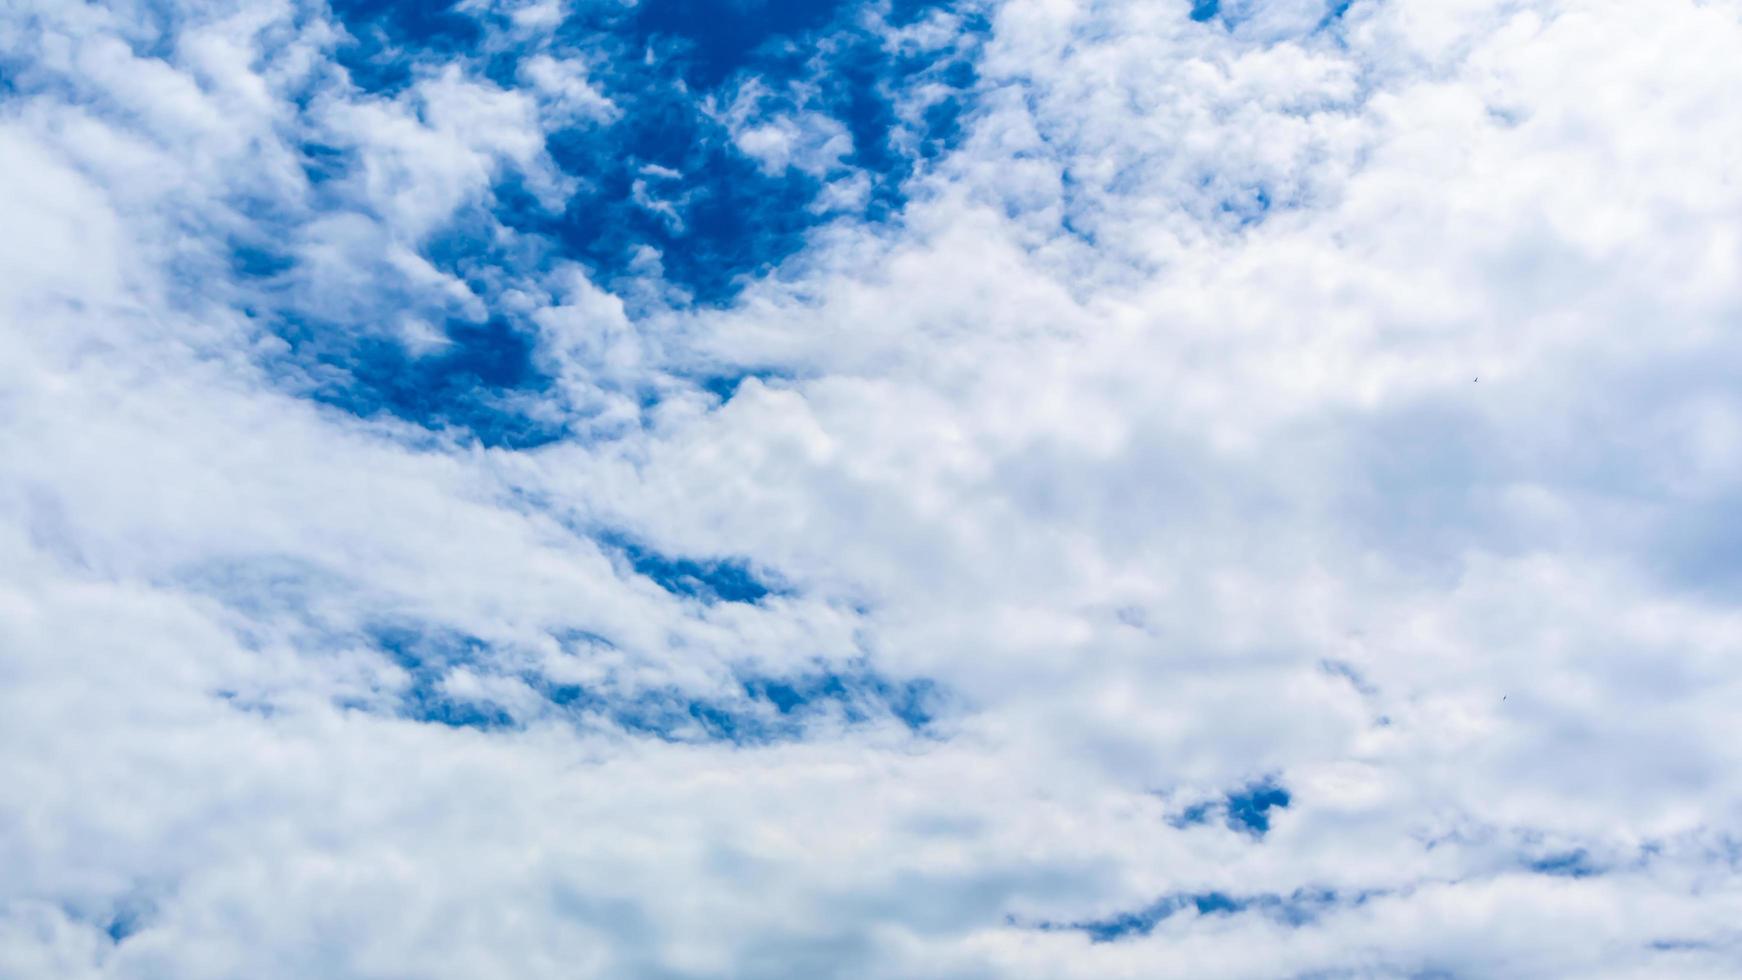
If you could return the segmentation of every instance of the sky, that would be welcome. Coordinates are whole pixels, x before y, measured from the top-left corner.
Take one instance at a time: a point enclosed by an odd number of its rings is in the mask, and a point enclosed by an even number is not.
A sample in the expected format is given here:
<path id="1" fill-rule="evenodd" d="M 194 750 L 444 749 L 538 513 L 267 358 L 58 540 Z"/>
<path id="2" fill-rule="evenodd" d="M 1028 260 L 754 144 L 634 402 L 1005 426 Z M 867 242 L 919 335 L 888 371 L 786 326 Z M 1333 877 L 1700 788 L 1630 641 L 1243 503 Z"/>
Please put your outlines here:
<path id="1" fill-rule="evenodd" d="M 69 980 L 380 978 L 1726 977 L 1742 973 L 1742 119 L 1741 0 L 7 0 L 0 27 L 0 978 Z"/>

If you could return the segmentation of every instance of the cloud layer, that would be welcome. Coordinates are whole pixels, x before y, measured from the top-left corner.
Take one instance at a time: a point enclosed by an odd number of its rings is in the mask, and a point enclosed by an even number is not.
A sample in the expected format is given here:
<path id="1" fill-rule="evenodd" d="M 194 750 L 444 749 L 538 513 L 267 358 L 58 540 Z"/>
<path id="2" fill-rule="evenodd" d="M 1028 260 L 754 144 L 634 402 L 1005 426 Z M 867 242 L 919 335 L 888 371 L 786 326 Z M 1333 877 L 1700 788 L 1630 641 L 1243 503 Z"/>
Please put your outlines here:
<path id="1" fill-rule="evenodd" d="M 0 975 L 35 978 L 426 977 L 1728 976 L 1742 968 L 1742 606 L 1742 182 L 1742 6 L 1732 0 L 1283 0 L 808 4 L 785 2 L 162 3 L 17 3 L 0 22 L 0 773 Z"/>

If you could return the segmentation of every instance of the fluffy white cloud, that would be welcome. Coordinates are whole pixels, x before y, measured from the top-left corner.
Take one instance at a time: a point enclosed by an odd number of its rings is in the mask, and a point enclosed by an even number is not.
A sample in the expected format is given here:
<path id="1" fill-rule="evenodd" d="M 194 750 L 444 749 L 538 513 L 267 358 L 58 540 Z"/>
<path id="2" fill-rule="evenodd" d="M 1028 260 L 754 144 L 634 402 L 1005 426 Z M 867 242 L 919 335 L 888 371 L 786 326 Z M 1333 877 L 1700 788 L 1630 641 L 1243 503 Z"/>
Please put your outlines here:
<path id="1" fill-rule="evenodd" d="M 395 96 L 364 93 L 335 62 L 341 33 L 325 9 L 249 3 L 228 11 L 45 6 L 0 14 L 7 89 L 0 118 L 0 326 L 0 975 L 27 977 L 444 976 L 1727 976 L 1740 961 L 1737 605 L 1742 268 L 1741 8 L 1733 1 L 1483 0 L 1231 3 L 1201 22 L 1181 3 L 1009 0 L 986 9 L 975 100 L 958 143 L 910 177 L 899 221 L 834 220 L 726 307 L 669 306 L 657 281 L 612 287 L 490 225 L 504 267 L 460 278 L 426 251 L 513 173 L 550 209 L 572 189 L 546 149 L 546 130 L 623 113 L 578 68 L 539 48 L 505 83 L 470 62 L 420 68 Z M 551 386 L 514 395 L 576 436 L 533 449 L 498 448 L 305 399 L 260 311 L 272 303 L 441 357 L 440 318 L 523 317 Z M 731 116 L 739 147 L 766 167 L 828 172 L 848 151 L 832 118 Z M 663 587 L 641 551 L 697 577 L 724 560 L 774 589 L 755 603 L 706 600 Z M 848 692 L 791 715 L 745 685 L 822 675 Z M 887 47 L 939 46 L 968 22 L 942 14 L 886 34 Z M 288 271 L 248 278 L 229 266 L 238 241 L 288 253 Z M 929 725 L 904 725 L 891 690 L 924 678 Z M 1254 825 L 1229 797 L 1260 783 L 1287 791 Z M 312 142 L 348 155 L 342 176 L 310 175 Z M 728 739 L 709 711 L 781 737 Z M 506 29 L 537 35 L 558 21 L 541 6 Z"/>
<path id="2" fill-rule="evenodd" d="M 769 100 L 771 94 L 759 80 L 752 78 L 735 93 L 731 103 L 715 110 L 722 123 L 727 126 L 738 149 L 770 174 L 778 174 L 792 167 L 819 179 L 844 166 L 843 159 L 853 152 L 853 137 L 839 121 L 819 112 L 803 110 L 794 112 L 768 111 L 760 104 Z"/>

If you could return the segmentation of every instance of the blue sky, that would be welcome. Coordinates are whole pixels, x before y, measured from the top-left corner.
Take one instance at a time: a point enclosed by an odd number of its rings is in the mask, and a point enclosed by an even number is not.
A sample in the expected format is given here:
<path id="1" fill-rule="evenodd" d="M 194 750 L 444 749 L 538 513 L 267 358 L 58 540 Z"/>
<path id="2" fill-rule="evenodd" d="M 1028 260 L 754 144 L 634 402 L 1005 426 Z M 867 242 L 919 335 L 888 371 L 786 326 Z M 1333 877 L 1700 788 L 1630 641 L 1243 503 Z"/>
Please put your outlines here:
<path id="1" fill-rule="evenodd" d="M 0 746 L 0 977 L 836 977 L 1725 976 L 1742 967 L 1736 523 L 1742 493 L 1741 186 L 1737 0 L 1354 0 L 838 0 L 467 0 L 457 4 L 154 0 L 104 5 L 23 2 L 0 18 Z"/>
<path id="2" fill-rule="evenodd" d="M 853 220 L 881 224 L 896 221 L 915 167 L 949 149 L 972 98 L 976 75 L 973 55 L 986 23 L 978 9 L 904 4 L 886 9 L 810 4 L 697 4 L 590 5 L 543 32 L 516 32 L 508 11 L 412 4 L 340 4 L 332 12 L 345 36 L 332 45 L 334 79 L 350 99 L 399 101 L 416 113 L 431 110 L 417 95 L 417 79 L 459 68 L 511 93 L 583 65 L 594 112 L 551 112 L 543 121 L 538 173 L 506 166 L 489 174 L 481 195 L 464 202 L 419 241 L 419 258 L 470 289 L 488 306 L 504 276 L 538 274 L 557 264 L 578 263 L 591 281 L 626 294 L 640 311 L 650 304 L 705 308 L 729 305 L 746 282 L 766 276 L 822 226 Z M 302 382 L 301 392 L 362 415 L 391 414 L 430 428 L 456 428 L 488 444 L 525 448 L 562 438 L 565 427 L 526 409 L 548 392 L 551 376 L 533 357 L 536 328 L 504 310 L 435 310 L 429 326 L 445 340 L 439 352 L 409 352 L 393 339 L 359 334 L 355 307 L 326 312 L 327 296 L 307 305 L 293 288 L 300 267 L 272 238 L 278 215 L 245 214 L 255 225 L 233 245 L 232 271 L 260 287 L 263 303 L 250 311 L 291 346 L 282 369 Z M 369 163 L 357 149 L 316 139 L 296 148 L 313 197 L 342 208 L 347 188 Z M 953 32 L 934 46 L 890 46 L 889 35 L 931 22 L 948 20 Z M 315 133 L 328 90 L 317 84 L 297 107 Z M 528 182 L 562 184 L 558 201 Z M 824 133 L 805 131 L 816 120 L 827 121 Z"/>

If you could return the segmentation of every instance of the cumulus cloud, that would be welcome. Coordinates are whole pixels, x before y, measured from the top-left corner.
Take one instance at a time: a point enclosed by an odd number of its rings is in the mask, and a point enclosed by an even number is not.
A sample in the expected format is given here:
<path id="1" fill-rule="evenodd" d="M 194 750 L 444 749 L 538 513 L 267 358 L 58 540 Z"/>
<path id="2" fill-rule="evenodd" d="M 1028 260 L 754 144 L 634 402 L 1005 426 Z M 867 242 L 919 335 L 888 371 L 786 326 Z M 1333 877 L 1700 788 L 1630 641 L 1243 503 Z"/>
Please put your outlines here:
<path id="1" fill-rule="evenodd" d="M 649 11 L 465 4 L 433 21 L 302 3 L 17 8 L 0 15 L 0 211 L 0 433 L 0 974 L 23 977 L 446 976 L 1727 976 L 1738 967 L 1737 547 L 1742 123 L 1726 96 L 1742 84 L 1742 8 L 1729 0 L 1446 0 L 1436 3 L 1001 1 L 902 14 L 876 6 L 788 24 L 779 5 L 737 11 L 706 50 Z M 677 270 L 709 264 L 731 290 L 705 296 Z M 698 140 L 679 154 L 651 141 L 662 125 Z"/>

